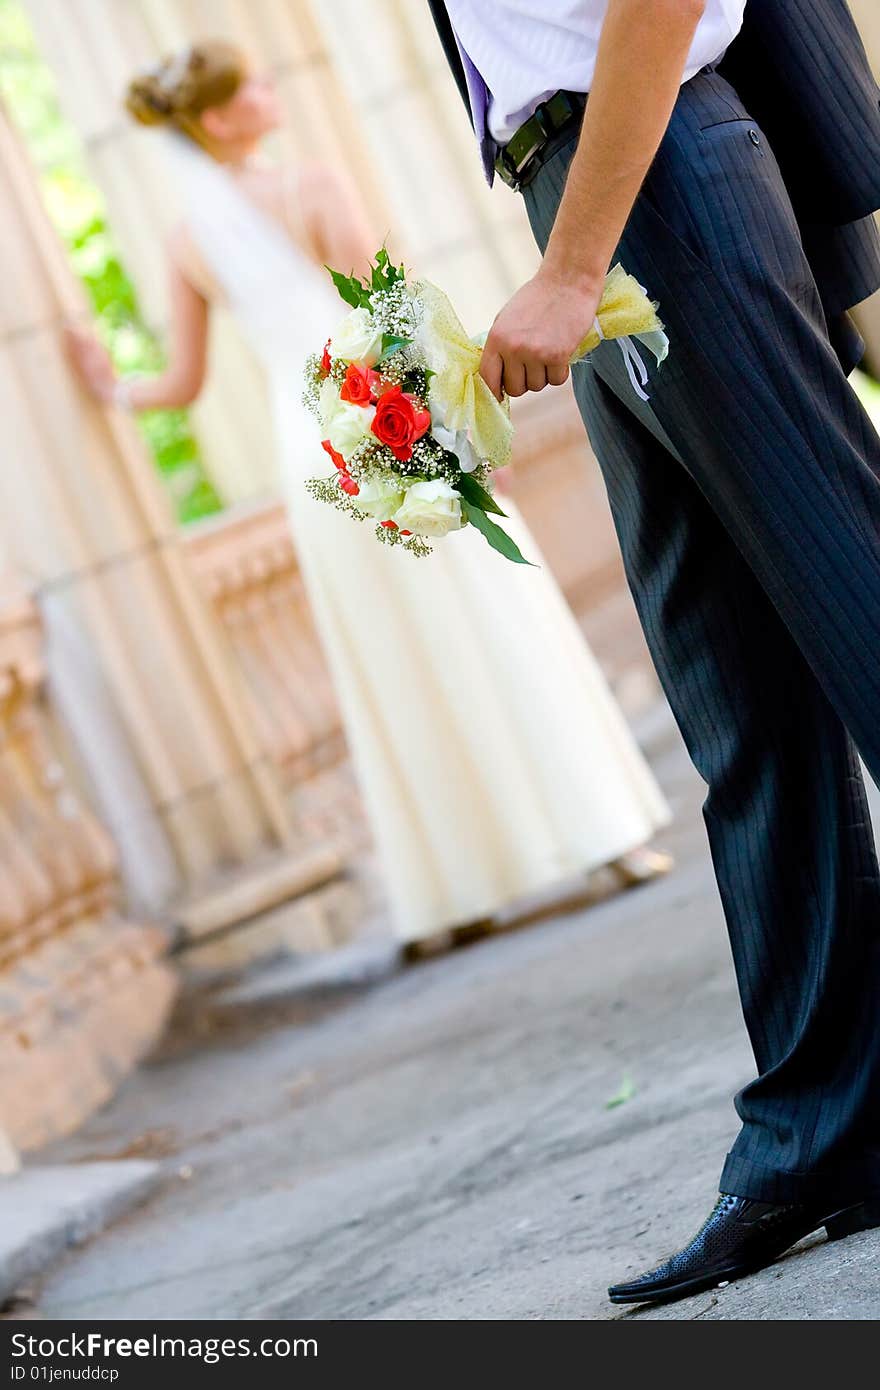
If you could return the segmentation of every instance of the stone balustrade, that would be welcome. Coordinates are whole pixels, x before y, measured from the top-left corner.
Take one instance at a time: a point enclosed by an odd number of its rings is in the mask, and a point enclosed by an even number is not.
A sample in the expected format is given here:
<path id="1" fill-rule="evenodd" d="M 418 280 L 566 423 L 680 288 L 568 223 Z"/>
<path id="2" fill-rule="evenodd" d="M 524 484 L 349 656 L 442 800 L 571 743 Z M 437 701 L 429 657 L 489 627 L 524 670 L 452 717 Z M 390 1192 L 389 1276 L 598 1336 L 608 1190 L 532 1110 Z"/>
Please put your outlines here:
<path id="1" fill-rule="evenodd" d="M 46 668 L 42 629 L 36 604 L 20 586 L 7 578 L 0 586 L 0 1134 L 21 1150 L 33 1149 L 70 1130 L 110 1095 L 122 1074 L 152 1045 L 164 1024 L 175 991 L 174 976 L 162 959 L 168 946 L 165 931 L 133 922 L 123 916 L 117 854 L 111 837 L 82 798 L 68 772 L 46 693 Z"/>
<path id="2" fill-rule="evenodd" d="M 230 508 L 221 515 L 186 528 L 185 547 L 199 585 L 213 607 L 227 635 L 245 681 L 255 725 L 293 803 L 297 837 L 307 844 L 321 845 L 331 841 L 352 854 L 365 843 L 365 828 L 331 680 L 322 654 L 295 553 L 283 502 L 269 500 Z"/>
<path id="3" fill-rule="evenodd" d="M 187 529 L 186 548 L 200 585 L 217 612 L 236 653 L 250 693 L 264 746 L 270 751 L 288 786 L 345 757 L 344 740 L 330 679 L 320 651 L 282 503 L 272 500 L 236 507 Z"/>

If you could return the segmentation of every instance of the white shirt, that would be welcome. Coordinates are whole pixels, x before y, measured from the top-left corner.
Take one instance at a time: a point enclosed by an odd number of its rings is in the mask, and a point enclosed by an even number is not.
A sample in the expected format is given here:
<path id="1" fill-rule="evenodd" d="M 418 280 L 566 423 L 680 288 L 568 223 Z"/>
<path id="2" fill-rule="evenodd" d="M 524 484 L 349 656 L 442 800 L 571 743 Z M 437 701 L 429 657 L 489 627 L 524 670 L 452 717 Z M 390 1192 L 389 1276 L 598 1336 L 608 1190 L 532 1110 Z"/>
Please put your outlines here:
<path id="1" fill-rule="evenodd" d="M 488 126 L 493 137 L 503 145 L 543 100 L 559 89 L 585 93 L 590 90 L 608 0 L 446 0 L 449 15 L 458 39 L 489 89 Z M 685 67 L 683 82 L 695 75 L 704 65 L 718 61 L 741 27 L 746 0 L 707 0 L 706 10 L 700 19 Z"/>

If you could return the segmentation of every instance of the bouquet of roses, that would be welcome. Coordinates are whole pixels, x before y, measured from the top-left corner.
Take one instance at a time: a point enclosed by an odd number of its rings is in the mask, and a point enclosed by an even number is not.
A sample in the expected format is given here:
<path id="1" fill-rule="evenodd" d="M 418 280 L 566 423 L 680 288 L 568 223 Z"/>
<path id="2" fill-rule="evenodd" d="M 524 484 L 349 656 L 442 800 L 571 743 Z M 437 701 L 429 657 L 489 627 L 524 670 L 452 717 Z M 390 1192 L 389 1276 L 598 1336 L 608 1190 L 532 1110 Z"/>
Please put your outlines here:
<path id="1" fill-rule="evenodd" d="M 494 549 L 517 563 L 527 563 L 514 541 L 493 518 L 505 515 L 491 493 L 491 474 L 511 461 L 512 433 L 508 401 L 498 402 L 479 374 L 481 349 L 466 333 L 446 296 L 427 280 L 409 282 L 402 266 L 394 266 L 383 247 L 374 259 L 369 282 L 330 269 L 331 278 L 350 311 L 321 353 L 307 358 L 305 401 L 320 420 L 324 448 L 335 466 L 336 474 L 307 483 L 312 496 L 348 511 L 355 520 L 374 519 L 378 538 L 420 556 L 430 553 L 429 541 L 471 524 Z M 605 337 L 620 340 L 634 387 L 639 390 L 634 374 L 631 335 L 640 336 L 662 361 L 666 342 L 655 308 L 633 278 L 616 265 L 610 273 L 594 325 L 575 357 L 590 351 Z"/>

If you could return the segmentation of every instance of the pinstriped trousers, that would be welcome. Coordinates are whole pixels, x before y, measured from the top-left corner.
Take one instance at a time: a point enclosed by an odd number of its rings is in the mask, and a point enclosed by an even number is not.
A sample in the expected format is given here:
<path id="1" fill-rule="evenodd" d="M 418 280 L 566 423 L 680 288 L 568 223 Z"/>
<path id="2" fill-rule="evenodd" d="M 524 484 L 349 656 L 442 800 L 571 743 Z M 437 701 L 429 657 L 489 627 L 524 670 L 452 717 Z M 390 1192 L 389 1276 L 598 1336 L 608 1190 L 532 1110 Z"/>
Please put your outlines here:
<path id="1" fill-rule="evenodd" d="M 729 84 L 712 71 L 687 83 L 619 246 L 618 257 L 659 302 L 671 343 L 668 361 L 651 371 L 648 405 L 635 398 L 614 343 L 605 343 L 572 373 L 576 396 L 603 474 L 629 580 L 651 653 L 691 757 L 708 788 L 704 814 L 758 1076 L 735 1099 L 742 1126 L 723 1167 L 721 1190 L 765 1201 L 842 1202 L 880 1191 L 880 880 L 856 746 L 880 781 L 880 444 L 831 347 L 824 312 L 773 151 Z M 524 191 L 538 244 L 546 245 L 574 146 L 574 136 Z"/>

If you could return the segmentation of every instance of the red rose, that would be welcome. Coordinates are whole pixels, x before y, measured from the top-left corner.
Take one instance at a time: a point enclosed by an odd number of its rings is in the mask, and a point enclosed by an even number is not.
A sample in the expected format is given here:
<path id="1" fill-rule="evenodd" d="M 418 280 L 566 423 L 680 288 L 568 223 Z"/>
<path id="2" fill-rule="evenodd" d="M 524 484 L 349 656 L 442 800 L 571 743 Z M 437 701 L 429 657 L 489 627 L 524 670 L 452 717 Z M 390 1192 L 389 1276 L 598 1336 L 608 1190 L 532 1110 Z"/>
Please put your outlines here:
<path id="1" fill-rule="evenodd" d="M 343 472 L 347 472 L 347 465 L 345 460 L 342 455 L 335 450 L 332 446 L 329 439 L 322 440 L 322 447 L 330 456 L 336 468 Z"/>
<path id="2" fill-rule="evenodd" d="M 339 477 L 340 486 L 344 492 L 350 496 L 357 496 L 359 493 L 359 486 L 348 472 L 340 472 Z"/>
<path id="3" fill-rule="evenodd" d="M 403 392 L 400 384 L 388 389 L 379 397 L 371 427 L 372 431 L 381 442 L 391 449 L 398 461 L 408 461 L 412 456 L 412 444 L 425 434 L 430 425 L 430 413 L 412 396 Z"/>
<path id="4" fill-rule="evenodd" d="M 391 519 L 380 522 L 380 525 L 384 528 L 394 530 L 398 530 L 398 524 L 392 519 Z M 403 530 L 399 533 L 403 536 L 409 536 L 413 533 L 408 530 Z"/>
<path id="5" fill-rule="evenodd" d="M 331 340 L 329 338 L 325 345 L 322 356 L 319 369 L 322 377 L 329 375 L 331 368 L 331 360 L 329 350 Z"/>
<path id="6" fill-rule="evenodd" d="M 340 393 L 341 399 L 364 407 L 370 404 L 377 384 L 379 380 L 379 374 L 372 369 L 353 363 L 348 366 Z"/>

